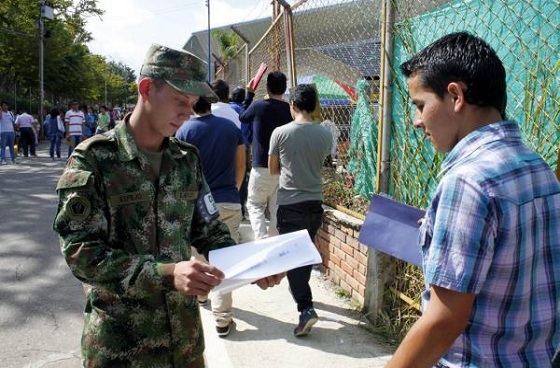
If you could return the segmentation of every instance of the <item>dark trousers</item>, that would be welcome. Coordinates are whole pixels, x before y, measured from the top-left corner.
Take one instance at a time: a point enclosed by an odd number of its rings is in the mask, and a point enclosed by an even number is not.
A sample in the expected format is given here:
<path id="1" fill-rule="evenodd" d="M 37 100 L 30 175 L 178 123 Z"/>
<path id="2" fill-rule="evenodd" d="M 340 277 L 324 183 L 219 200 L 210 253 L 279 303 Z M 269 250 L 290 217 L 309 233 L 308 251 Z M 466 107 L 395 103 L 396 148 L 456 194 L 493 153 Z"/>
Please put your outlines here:
<path id="1" fill-rule="evenodd" d="M 19 144 L 24 156 L 28 157 L 30 153 L 32 156 L 36 154 L 35 140 L 35 136 L 32 128 L 28 127 L 24 127 L 20 128 L 20 135 L 21 133 Z"/>
<path id="2" fill-rule="evenodd" d="M 313 241 L 322 221 L 323 210 L 321 201 L 307 201 L 288 205 L 279 205 L 277 212 L 277 228 L 280 234 L 283 234 L 305 229 L 309 232 L 311 238 Z M 297 305 L 298 312 L 300 312 L 307 308 L 313 306 L 312 297 L 312 292 L 309 283 L 312 269 L 311 265 L 294 269 L 287 272 L 288 281 L 292 295 Z"/>
<path id="3" fill-rule="evenodd" d="M 50 137 L 49 139 L 50 143 L 49 150 L 49 154 L 51 158 L 54 158 L 55 153 L 56 153 L 56 157 L 59 158 L 61 157 L 61 147 L 62 133 L 53 133 Z"/>

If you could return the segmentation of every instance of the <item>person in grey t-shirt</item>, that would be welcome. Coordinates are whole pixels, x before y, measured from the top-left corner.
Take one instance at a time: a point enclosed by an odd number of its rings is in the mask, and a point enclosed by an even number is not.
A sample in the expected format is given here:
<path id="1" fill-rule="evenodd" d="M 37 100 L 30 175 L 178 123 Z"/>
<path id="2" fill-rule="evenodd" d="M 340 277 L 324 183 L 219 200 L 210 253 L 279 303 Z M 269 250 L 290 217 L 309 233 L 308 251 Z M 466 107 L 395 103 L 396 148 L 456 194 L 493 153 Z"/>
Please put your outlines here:
<path id="1" fill-rule="evenodd" d="M 278 197 L 277 226 L 279 233 L 283 234 L 303 229 L 307 229 L 311 238 L 314 238 L 322 222 L 322 182 L 321 169 L 324 161 L 331 151 L 332 143 L 332 136 L 330 132 L 312 119 L 312 113 L 315 109 L 317 101 L 317 93 L 313 85 L 303 84 L 296 87 L 291 96 L 290 106 L 294 121 L 275 129 L 272 134 L 270 142 L 268 165 L 271 176 L 280 174 Z M 297 304 L 297 308 L 300 313 L 298 326 L 294 329 L 294 335 L 298 337 L 308 335 L 312 326 L 319 320 L 313 307 L 312 294 L 309 283 L 312 265 L 297 268 L 287 272 L 291 292 Z"/>

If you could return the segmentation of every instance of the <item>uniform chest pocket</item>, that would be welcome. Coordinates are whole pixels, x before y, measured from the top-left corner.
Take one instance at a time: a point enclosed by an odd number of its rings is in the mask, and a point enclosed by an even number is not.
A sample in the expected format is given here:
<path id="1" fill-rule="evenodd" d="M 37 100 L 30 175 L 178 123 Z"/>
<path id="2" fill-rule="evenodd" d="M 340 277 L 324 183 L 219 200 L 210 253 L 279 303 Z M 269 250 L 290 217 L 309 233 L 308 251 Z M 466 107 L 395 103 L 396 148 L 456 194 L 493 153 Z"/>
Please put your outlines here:
<path id="1" fill-rule="evenodd" d="M 109 206 L 111 214 L 111 226 L 115 239 L 118 239 L 124 249 L 133 252 L 140 254 L 150 253 L 154 251 L 155 247 L 156 233 L 155 229 L 156 225 L 156 218 L 153 206 L 152 196 L 150 191 L 133 191 L 118 194 L 114 194 L 109 197 Z"/>

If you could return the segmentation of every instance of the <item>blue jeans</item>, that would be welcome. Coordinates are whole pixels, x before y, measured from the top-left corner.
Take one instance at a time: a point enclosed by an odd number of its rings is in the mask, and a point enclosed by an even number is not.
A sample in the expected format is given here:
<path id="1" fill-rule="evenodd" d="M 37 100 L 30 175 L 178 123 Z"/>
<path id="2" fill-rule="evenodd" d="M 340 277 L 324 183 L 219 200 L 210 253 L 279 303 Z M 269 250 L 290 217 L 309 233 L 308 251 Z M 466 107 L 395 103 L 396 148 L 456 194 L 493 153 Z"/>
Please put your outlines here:
<path id="1" fill-rule="evenodd" d="M 68 137 L 70 137 L 73 143 L 73 145 L 68 145 L 68 156 L 69 158 L 71 154 L 76 146 L 81 142 L 82 138 L 82 136 L 80 135 L 71 135 Z"/>
<path id="2" fill-rule="evenodd" d="M 51 158 L 54 158 L 55 150 L 56 152 L 57 159 L 61 157 L 61 146 L 62 134 L 60 133 L 55 133 L 50 136 L 49 141 L 50 141 L 49 152 Z"/>
<path id="3" fill-rule="evenodd" d="M 13 161 L 15 161 L 15 153 L 14 149 L 15 139 L 15 134 L 14 130 L 9 132 L 1 132 L 0 135 L 0 151 L 1 161 L 6 161 L 6 151 L 5 153 L 6 146 L 8 146 L 12 162 Z"/>
<path id="4" fill-rule="evenodd" d="M 323 213 L 322 201 L 306 201 L 298 203 L 286 205 L 279 205 L 277 213 L 277 227 L 280 234 L 283 234 L 305 229 L 308 230 L 311 239 L 314 240 L 316 234 L 321 225 Z M 312 292 L 309 283 L 312 269 L 312 265 L 309 265 L 296 268 L 287 272 L 287 276 L 291 292 L 294 299 L 297 304 L 297 308 L 299 312 L 313 306 L 312 297 Z"/>

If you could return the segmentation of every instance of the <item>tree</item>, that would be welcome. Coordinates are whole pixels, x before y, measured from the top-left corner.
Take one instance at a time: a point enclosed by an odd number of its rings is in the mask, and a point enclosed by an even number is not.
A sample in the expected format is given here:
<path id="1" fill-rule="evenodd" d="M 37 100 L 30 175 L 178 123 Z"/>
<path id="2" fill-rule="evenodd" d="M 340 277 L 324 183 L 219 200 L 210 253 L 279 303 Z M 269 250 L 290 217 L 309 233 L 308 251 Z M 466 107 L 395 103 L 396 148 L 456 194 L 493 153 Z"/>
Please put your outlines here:
<path id="1" fill-rule="evenodd" d="M 47 108 L 54 105 L 64 107 L 68 101 L 76 99 L 88 104 L 99 101 L 104 98 L 105 76 L 108 70 L 115 70 L 114 74 L 120 77 L 115 83 L 115 91 L 120 91 L 121 95 L 126 96 L 125 90 L 133 88 L 136 79 L 132 70 L 125 65 L 112 66 L 104 57 L 92 54 L 85 43 L 92 39 L 91 35 L 85 28 L 88 17 L 103 15 L 103 11 L 97 7 L 97 0 L 82 0 L 75 2 L 71 0 L 50 0 L 49 5 L 53 8 L 55 16 L 53 20 L 45 20 L 44 51 L 44 78 L 45 104 Z M 16 87 L 18 96 L 23 94 L 29 96 L 31 90 L 38 96 L 39 82 L 39 60 L 37 24 L 40 10 L 40 0 L 1 0 L 0 5 L 0 98 L 9 102 L 13 100 Z M 38 97 L 33 103 L 38 112 Z M 15 97 L 19 100 L 24 98 Z"/>
<path id="2" fill-rule="evenodd" d="M 212 36 L 216 41 L 220 47 L 220 58 L 223 65 L 224 71 L 224 75 L 227 76 L 228 74 L 228 62 L 236 56 L 239 50 L 239 46 L 241 39 L 236 33 L 232 32 L 226 32 L 219 30 L 215 30 L 212 32 Z"/>

